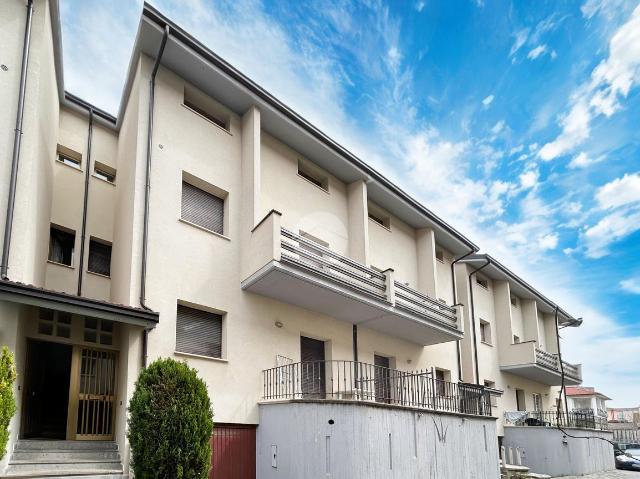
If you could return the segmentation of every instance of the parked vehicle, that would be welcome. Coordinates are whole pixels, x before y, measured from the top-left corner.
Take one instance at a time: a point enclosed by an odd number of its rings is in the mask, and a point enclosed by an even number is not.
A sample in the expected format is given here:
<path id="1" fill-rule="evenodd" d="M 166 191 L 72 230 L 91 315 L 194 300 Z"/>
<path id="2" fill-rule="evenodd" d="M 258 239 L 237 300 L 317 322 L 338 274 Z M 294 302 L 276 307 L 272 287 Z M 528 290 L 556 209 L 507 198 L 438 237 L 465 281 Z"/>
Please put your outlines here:
<path id="1" fill-rule="evenodd" d="M 620 450 L 622 449 L 614 448 L 614 452 L 616 469 L 633 470 L 640 471 L 640 449 L 628 449 L 625 451 Z"/>

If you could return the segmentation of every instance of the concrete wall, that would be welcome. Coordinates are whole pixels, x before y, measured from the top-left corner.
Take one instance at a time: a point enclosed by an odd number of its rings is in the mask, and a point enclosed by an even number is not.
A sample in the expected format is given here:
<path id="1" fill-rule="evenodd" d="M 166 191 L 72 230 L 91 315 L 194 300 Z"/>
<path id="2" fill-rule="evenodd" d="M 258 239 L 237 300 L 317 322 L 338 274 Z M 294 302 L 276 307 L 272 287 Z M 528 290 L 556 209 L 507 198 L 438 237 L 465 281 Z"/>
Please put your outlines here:
<path id="1" fill-rule="evenodd" d="M 490 418 L 474 418 L 398 408 L 357 404 L 298 403 L 260 404 L 260 425 L 257 431 L 257 479 L 294 478 L 347 478 L 352 479 L 395 478 L 456 479 L 472 477 L 476 479 L 495 479 L 499 477 L 495 421 Z M 276 446 L 275 468 L 272 456 L 273 446 Z"/>
<path id="2" fill-rule="evenodd" d="M 555 476 L 583 475 L 615 469 L 615 464 L 612 444 L 601 439 L 613 440 L 612 432 L 596 431 L 572 428 L 565 430 L 573 436 L 589 437 L 592 439 L 578 439 L 565 436 L 562 432 L 554 428 L 505 426 L 503 445 L 507 447 L 520 447 L 523 451 L 523 464 L 529 467 L 533 472 Z"/>

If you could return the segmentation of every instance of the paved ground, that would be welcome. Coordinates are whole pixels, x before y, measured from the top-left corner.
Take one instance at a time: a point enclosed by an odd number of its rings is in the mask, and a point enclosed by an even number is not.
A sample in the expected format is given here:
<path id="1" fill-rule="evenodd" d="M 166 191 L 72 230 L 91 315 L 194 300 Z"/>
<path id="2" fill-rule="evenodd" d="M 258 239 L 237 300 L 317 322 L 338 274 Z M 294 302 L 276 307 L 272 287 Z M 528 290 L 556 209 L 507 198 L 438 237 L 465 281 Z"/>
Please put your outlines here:
<path id="1" fill-rule="evenodd" d="M 630 471 L 613 471 L 609 472 L 595 474 L 584 476 L 576 477 L 578 476 L 566 476 L 561 479 L 634 479 L 640 479 L 640 472 Z"/>

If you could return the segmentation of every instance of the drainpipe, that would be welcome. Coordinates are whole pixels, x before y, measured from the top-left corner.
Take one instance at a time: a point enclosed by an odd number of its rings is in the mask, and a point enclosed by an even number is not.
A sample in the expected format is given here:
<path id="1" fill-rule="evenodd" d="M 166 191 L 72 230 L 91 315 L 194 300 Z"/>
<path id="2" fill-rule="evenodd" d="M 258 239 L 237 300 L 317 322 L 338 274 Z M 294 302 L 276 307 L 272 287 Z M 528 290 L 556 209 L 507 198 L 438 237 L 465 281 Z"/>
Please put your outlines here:
<path id="1" fill-rule="evenodd" d="M 457 299 L 456 284 L 455 272 L 454 271 L 455 264 L 469 256 L 477 250 L 473 249 L 467 253 L 462 256 L 455 258 L 451 265 L 452 286 L 453 292 L 453 305 L 456 306 L 458 305 Z M 460 340 L 457 340 L 456 343 L 457 364 L 458 372 L 458 380 L 461 381 L 462 379 L 462 372 L 461 355 Z"/>
<path id="2" fill-rule="evenodd" d="M 15 128 L 10 181 L 5 224 L 4 235 L 2 258 L 0 266 L 0 275 L 3 280 L 8 280 L 8 267 L 15 201 L 18 169 L 19 164 L 24 110 L 25 90 L 26 86 L 32 22 L 33 8 L 33 0 L 28 0 L 26 8 L 27 12 L 22 57 L 20 82 L 19 84 L 18 103 Z"/>
<path id="3" fill-rule="evenodd" d="M 155 91 L 155 79 L 167 41 L 170 31 L 168 24 L 165 29 L 157 56 L 152 71 L 150 81 L 148 117 L 147 145 L 146 160 L 145 198 L 143 224 L 142 262 L 141 267 L 140 303 L 143 308 L 149 310 L 145 303 L 146 283 L 146 272 L 147 254 L 148 232 L 149 206 L 152 147 Z M 147 331 L 145 330 L 144 334 L 146 339 Z"/>
<path id="4" fill-rule="evenodd" d="M 81 233 L 81 241 L 80 256 L 78 278 L 77 295 L 82 296 L 82 286 L 84 263 L 84 257 L 86 232 L 87 216 L 89 193 L 89 184 L 91 164 L 92 130 L 93 132 L 93 109 L 89 107 L 88 141 L 87 139 L 87 155 L 84 188 L 84 192 L 83 211 Z"/>
<path id="5" fill-rule="evenodd" d="M 472 279 L 473 275 L 480 271 L 486 267 L 491 264 L 490 258 L 486 258 L 486 263 L 483 265 L 473 270 L 468 276 L 469 284 L 471 320 L 473 331 L 474 358 L 475 368 L 476 384 L 480 386 L 479 379 L 478 349 L 477 340 L 477 330 L 475 316 L 475 312 L 473 290 L 473 284 Z"/>

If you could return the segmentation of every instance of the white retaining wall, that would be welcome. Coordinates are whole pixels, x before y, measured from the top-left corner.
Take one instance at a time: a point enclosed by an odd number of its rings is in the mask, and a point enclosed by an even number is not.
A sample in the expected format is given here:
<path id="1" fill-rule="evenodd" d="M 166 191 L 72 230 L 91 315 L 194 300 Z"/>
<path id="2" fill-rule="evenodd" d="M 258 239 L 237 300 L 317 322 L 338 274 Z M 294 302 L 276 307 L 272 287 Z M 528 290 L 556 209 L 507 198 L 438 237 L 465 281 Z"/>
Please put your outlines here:
<path id="1" fill-rule="evenodd" d="M 260 424 L 257 431 L 257 479 L 328 479 L 395 479 L 419 478 L 430 479 L 499 479 L 499 474 L 495 418 L 488 418 L 436 413 L 400 407 L 366 405 L 356 402 L 335 401 L 311 402 L 310 401 L 260 404 Z"/>

